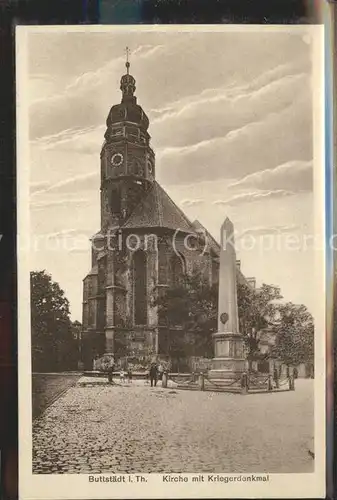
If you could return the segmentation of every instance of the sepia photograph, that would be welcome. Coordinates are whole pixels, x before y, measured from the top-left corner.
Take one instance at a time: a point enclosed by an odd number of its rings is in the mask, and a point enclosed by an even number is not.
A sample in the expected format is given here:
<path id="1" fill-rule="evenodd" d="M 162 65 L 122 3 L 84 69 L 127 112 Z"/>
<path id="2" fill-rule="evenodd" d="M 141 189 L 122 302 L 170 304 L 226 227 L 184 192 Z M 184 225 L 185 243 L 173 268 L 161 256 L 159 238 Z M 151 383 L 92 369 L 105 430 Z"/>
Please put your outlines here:
<path id="1" fill-rule="evenodd" d="M 322 29 L 317 26 L 213 26 L 35 27 L 17 27 L 18 199 L 18 275 L 20 430 L 20 481 L 23 498 L 96 498 L 279 497 L 319 497 L 324 491 L 325 374 L 324 191 Z"/>

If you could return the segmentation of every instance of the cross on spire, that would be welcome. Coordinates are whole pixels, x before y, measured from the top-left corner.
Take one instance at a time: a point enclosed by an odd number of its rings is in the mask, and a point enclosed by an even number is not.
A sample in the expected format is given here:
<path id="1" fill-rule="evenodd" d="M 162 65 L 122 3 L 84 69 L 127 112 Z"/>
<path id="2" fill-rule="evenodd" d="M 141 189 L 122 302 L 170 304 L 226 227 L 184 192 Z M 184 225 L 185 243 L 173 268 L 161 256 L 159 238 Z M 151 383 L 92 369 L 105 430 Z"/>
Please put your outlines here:
<path id="1" fill-rule="evenodd" d="M 127 74 L 129 74 L 129 70 L 130 64 L 129 59 L 130 51 L 129 47 L 126 47 L 125 51 L 126 53 L 126 65 L 125 63 L 127 70 Z"/>
<path id="2" fill-rule="evenodd" d="M 125 49 L 126 58 L 126 62 L 125 65 L 127 70 L 127 74 L 124 74 L 121 78 L 121 82 L 120 89 L 122 90 L 123 96 L 122 100 L 135 101 L 134 93 L 136 89 L 135 85 L 135 81 L 134 77 L 129 74 L 130 63 L 129 60 L 130 54 L 130 50 L 128 46 L 126 46 Z"/>

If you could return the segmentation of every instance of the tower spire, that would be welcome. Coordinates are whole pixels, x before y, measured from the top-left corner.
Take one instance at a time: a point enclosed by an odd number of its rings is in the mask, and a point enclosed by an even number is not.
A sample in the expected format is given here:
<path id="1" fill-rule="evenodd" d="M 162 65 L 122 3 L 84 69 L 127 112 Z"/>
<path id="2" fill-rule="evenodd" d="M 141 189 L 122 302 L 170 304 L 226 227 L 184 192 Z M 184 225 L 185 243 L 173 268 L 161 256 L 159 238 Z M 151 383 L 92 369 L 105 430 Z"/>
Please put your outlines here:
<path id="1" fill-rule="evenodd" d="M 121 81 L 120 89 L 121 89 L 123 94 L 122 101 L 136 102 L 135 100 L 134 93 L 136 89 L 135 84 L 135 80 L 132 75 L 129 74 L 130 62 L 129 63 L 130 50 L 128 46 L 125 49 L 126 57 L 126 61 L 125 65 L 127 70 L 126 74 L 122 76 Z"/>
<path id="2" fill-rule="evenodd" d="M 125 65 L 127 69 L 127 74 L 129 74 L 129 70 L 130 66 L 129 58 L 130 50 L 128 46 L 127 46 L 125 50 L 126 52 L 126 63 Z"/>

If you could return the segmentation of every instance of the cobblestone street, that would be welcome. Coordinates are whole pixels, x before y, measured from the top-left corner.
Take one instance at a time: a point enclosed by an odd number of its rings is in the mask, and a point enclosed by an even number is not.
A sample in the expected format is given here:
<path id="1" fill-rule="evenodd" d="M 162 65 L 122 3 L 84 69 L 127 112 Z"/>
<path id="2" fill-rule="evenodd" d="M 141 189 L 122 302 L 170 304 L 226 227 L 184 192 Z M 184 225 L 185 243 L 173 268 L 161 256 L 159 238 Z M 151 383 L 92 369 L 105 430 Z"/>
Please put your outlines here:
<path id="1" fill-rule="evenodd" d="M 249 395 L 245 396 L 220 393 L 180 391 L 173 389 L 152 388 L 143 383 L 121 386 L 72 387 L 51 406 L 47 410 L 42 417 L 33 422 L 33 473 L 64 473 L 203 472 L 272 472 L 276 473 L 295 472 L 313 472 L 314 462 L 307 450 L 313 450 L 313 380 L 298 380 L 295 392 Z"/>

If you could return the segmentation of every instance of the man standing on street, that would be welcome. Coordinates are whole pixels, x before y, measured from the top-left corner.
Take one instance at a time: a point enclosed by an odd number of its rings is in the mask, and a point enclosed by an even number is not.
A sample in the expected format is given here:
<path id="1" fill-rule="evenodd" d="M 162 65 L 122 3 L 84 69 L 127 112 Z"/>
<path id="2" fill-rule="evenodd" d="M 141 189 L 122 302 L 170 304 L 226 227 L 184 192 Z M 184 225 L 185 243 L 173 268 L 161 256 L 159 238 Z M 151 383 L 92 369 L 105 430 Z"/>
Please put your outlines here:
<path id="1" fill-rule="evenodd" d="M 152 387 L 157 385 L 157 377 L 158 373 L 156 364 L 152 364 L 150 368 L 150 379 L 151 387 Z"/>

